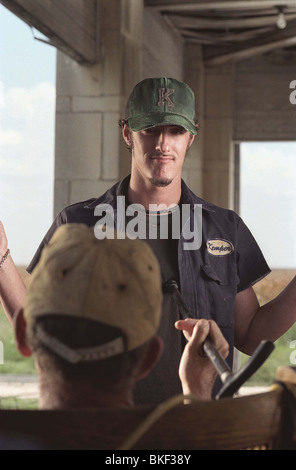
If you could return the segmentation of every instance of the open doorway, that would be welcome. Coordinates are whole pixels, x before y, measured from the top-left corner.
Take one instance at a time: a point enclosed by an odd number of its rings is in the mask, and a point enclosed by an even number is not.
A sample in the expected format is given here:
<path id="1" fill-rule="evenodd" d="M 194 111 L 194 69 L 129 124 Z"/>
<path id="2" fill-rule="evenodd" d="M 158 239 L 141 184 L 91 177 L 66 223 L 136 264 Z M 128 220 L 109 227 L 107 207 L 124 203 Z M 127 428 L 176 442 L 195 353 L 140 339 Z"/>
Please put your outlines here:
<path id="1" fill-rule="evenodd" d="M 254 287 L 260 303 L 264 304 L 278 295 L 296 274 L 296 142 L 252 142 L 236 144 L 235 160 L 236 164 L 236 209 L 250 229 L 257 241 L 272 271 L 266 278 L 257 283 Z M 250 384 L 263 386 L 271 383 L 274 378 L 277 367 L 281 365 L 290 366 L 295 364 L 295 354 L 296 324 L 288 332 L 275 343 L 275 350 L 266 362 L 250 381 Z M 244 362 L 247 358 L 242 355 L 239 362 Z"/>

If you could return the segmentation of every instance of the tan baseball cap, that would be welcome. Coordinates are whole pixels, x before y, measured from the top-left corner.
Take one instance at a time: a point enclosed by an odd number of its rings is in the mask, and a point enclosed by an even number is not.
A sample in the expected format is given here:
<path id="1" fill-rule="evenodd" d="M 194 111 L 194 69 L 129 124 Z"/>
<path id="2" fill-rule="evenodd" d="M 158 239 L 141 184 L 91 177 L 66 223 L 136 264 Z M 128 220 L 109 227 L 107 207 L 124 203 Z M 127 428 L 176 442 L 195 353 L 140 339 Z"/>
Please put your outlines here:
<path id="1" fill-rule="evenodd" d="M 82 224 L 68 224 L 58 227 L 49 244 L 44 248 L 39 262 L 32 275 L 25 300 L 24 313 L 28 328 L 33 328 L 35 320 L 45 315 L 67 315 L 92 320 L 121 329 L 127 338 L 127 346 L 123 347 L 123 342 L 108 343 L 89 350 L 74 351 L 77 358 L 76 362 L 104 358 L 138 347 L 154 336 L 158 328 L 161 316 L 162 302 L 161 276 L 158 262 L 151 249 L 144 241 L 125 239 L 109 239 L 99 240 L 95 238 L 94 230 Z M 67 352 L 67 346 L 63 347 L 59 341 L 52 341 L 47 334 L 43 333 L 44 343 L 49 342 L 50 349 L 63 356 L 63 349 Z"/>

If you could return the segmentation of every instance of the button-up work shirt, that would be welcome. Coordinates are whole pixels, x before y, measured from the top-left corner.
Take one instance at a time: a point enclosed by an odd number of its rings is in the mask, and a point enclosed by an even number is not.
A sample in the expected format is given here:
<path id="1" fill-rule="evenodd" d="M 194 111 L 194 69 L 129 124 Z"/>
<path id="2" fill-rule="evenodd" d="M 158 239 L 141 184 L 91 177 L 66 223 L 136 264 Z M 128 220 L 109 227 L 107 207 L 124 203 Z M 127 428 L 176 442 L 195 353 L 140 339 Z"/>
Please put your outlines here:
<path id="1" fill-rule="evenodd" d="M 215 320 L 229 344 L 231 350 L 227 361 L 232 367 L 234 340 L 234 302 L 237 293 L 246 289 L 268 274 L 270 270 L 259 247 L 251 233 L 240 217 L 234 212 L 209 203 L 196 196 L 182 180 L 182 193 L 180 205 L 187 208 L 192 216 L 197 206 L 202 216 L 198 218 L 190 217 L 190 227 L 200 236 L 199 247 L 192 249 L 184 249 L 188 241 L 181 230 L 179 239 L 175 244 L 177 252 L 176 256 L 178 271 L 173 274 L 178 277 L 179 286 L 182 297 L 194 317 Z M 176 307 L 169 293 L 164 292 L 164 308 L 160 332 L 166 342 L 163 356 L 156 368 L 136 386 L 135 403 L 159 403 L 182 390 L 178 376 L 179 361 L 184 343 L 182 332 L 176 331 L 174 327 L 176 316 Z M 122 197 L 126 197 L 130 178 L 128 176 L 113 186 L 102 196 L 68 206 L 58 214 L 39 247 L 27 270 L 32 272 L 40 257 L 43 248 L 49 241 L 58 226 L 67 223 L 82 223 L 91 227 L 96 225 L 101 217 L 94 213 L 96 208 L 105 203 L 113 208 L 115 227 L 124 227 L 125 222 L 121 220 L 123 213 L 118 207 L 118 201 L 122 201 Z M 159 253 L 160 244 L 155 251 L 161 266 L 166 262 Z M 219 389 L 218 381 L 213 394 Z M 168 312 L 169 309 L 174 310 L 174 314 Z M 191 226 L 196 222 L 198 227 Z"/>

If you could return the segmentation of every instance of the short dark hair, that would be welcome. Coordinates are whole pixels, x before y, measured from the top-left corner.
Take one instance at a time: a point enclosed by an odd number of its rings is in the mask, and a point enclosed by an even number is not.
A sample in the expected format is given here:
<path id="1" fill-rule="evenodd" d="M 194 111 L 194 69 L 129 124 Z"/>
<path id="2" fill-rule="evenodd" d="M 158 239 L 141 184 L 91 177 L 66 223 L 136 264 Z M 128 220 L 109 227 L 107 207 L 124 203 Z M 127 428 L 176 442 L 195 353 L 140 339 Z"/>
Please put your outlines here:
<path id="1" fill-rule="evenodd" d="M 37 359 L 39 368 L 45 373 L 49 372 L 52 374 L 59 373 L 66 381 L 87 381 L 91 384 L 95 384 L 101 387 L 109 387 L 121 382 L 123 380 L 128 380 L 146 353 L 147 349 L 147 343 L 131 351 L 127 351 L 112 357 L 105 359 L 73 364 L 53 352 L 38 339 L 34 333 L 38 324 L 42 324 L 42 329 L 49 335 L 57 339 L 67 346 L 75 349 L 95 347 L 110 341 L 120 336 L 126 341 L 123 332 L 118 328 L 87 319 L 55 314 L 43 316 L 36 320 L 31 334 L 27 339 L 30 346 Z"/>
<path id="2" fill-rule="evenodd" d="M 122 129 L 125 124 L 129 125 L 128 124 L 128 121 L 124 119 L 119 119 L 118 124 L 121 129 Z"/>

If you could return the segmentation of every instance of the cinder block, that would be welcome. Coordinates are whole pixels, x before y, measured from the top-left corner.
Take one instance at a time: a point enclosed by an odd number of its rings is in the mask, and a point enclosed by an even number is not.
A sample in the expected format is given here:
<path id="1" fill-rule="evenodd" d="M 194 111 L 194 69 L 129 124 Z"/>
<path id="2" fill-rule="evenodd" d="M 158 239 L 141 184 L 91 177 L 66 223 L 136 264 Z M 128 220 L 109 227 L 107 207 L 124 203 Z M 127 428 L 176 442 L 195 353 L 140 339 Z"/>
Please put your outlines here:
<path id="1" fill-rule="evenodd" d="M 205 115 L 213 117 L 217 116 L 222 117 L 232 117 L 232 106 L 233 86 L 232 79 L 231 75 L 223 75 L 208 75 L 205 84 Z"/>
<path id="2" fill-rule="evenodd" d="M 59 179 L 91 178 L 100 178 L 101 169 L 101 150 L 102 140 L 101 129 L 102 119 L 101 114 L 97 113 L 88 114 L 78 113 L 72 114 L 57 114 L 56 119 L 56 148 L 55 177 Z"/>
<path id="3" fill-rule="evenodd" d="M 204 121 L 204 161 L 213 160 L 224 160 L 228 161 L 230 153 L 230 147 L 232 142 L 233 122 L 231 118 L 206 118 Z"/>
<path id="4" fill-rule="evenodd" d="M 60 179 L 55 179 L 54 188 L 54 218 L 62 209 L 70 204 L 70 184 L 68 180 Z"/>
<path id="5" fill-rule="evenodd" d="M 102 178 L 107 180 L 118 179 L 119 175 L 119 158 L 123 158 L 120 154 L 120 146 L 121 132 L 118 125 L 119 114 L 113 113 L 105 113 L 103 117 L 103 141 L 102 164 Z"/>
<path id="6" fill-rule="evenodd" d="M 75 112 L 118 112 L 120 109 L 120 96 L 112 96 L 90 97 L 77 96 L 73 98 L 72 111 Z"/>
<path id="7" fill-rule="evenodd" d="M 57 96 L 56 103 L 56 113 L 67 113 L 71 111 L 71 97 L 67 96 Z"/>
<path id="8" fill-rule="evenodd" d="M 74 60 L 59 51 L 57 53 L 57 95 L 71 96 L 75 95 L 82 96 L 98 96 L 101 94 L 102 84 L 102 68 L 100 64 L 97 64 L 93 66 L 85 66 L 81 65 Z"/>
<path id="9" fill-rule="evenodd" d="M 71 204 L 82 201 L 92 198 L 96 198 L 100 196 L 106 192 L 112 185 L 116 183 L 115 179 L 112 181 L 92 180 L 75 180 L 71 182 L 70 194 L 70 198 Z"/>

